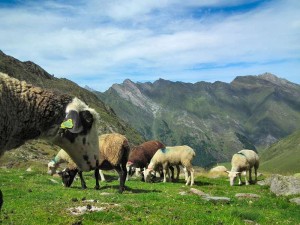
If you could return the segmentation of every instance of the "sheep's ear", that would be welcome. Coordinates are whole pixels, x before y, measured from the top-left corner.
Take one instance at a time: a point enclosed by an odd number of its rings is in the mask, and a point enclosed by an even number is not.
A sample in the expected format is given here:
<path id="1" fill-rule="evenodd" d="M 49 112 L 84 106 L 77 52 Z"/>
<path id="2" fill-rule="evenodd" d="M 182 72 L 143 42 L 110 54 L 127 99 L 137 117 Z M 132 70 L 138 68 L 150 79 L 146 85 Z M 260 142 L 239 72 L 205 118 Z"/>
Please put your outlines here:
<path id="1" fill-rule="evenodd" d="M 224 171 L 229 174 L 231 172 L 227 170 L 228 171 Z"/>
<path id="2" fill-rule="evenodd" d="M 66 117 L 63 123 L 61 124 L 61 128 L 63 129 L 67 129 L 72 133 L 80 133 L 83 129 L 79 114 L 77 111 L 71 110 L 70 110 L 66 116 Z"/>

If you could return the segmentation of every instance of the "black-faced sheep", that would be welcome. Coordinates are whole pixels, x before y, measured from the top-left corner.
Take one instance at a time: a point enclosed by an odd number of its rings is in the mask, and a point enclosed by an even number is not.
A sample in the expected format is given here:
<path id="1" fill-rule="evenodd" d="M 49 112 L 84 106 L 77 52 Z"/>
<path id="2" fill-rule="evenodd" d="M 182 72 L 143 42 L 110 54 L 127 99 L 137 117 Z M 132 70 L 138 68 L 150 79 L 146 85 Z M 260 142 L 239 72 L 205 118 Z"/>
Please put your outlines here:
<path id="1" fill-rule="evenodd" d="M 56 174 L 56 171 L 59 166 L 63 163 L 67 163 L 67 168 L 71 169 L 78 169 L 78 173 L 81 181 L 82 188 L 84 189 L 86 188 L 86 184 L 83 178 L 82 171 L 78 168 L 76 164 L 67 153 L 62 148 L 57 154 L 54 159 L 51 160 L 48 164 L 48 173 L 49 175 L 53 175 Z M 102 170 L 99 170 L 101 181 L 105 181 L 105 178 L 103 173 Z M 61 174 L 60 172 L 57 174 Z"/>
<path id="2" fill-rule="evenodd" d="M 252 169 L 254 166 L 255 178 L 255 184 L 257 181 L 257 170 L 259 166 L 259 158 L 257 154 L 257 153 L 252 150 L 242 150 L 237 153 L 233 155 L 231 162 L 232 167 L 231 171 L 227 171 L 229 179 L 230 179 L 230 185 L 233 186 L 236 178 L 238 175 L 239 179 L 239 185 L 243 184 L 242 183 L 241 178 L 241 173 L 245 171 L 245 177 L 246 185 L 249 185 L 249 182 L 252 182 L 252 176 L 251 171 L 252 173 Z M 249 177 L 249 181 L 247 180 L 247 172 L 249 172 Z"/>
<path id="3" fill-rule="evenodd" d="M 132 148 L 128 159 L 127 167 L 129 167 L 129 171 L 130 171 L 132 167 L 139 168 L 140 168 L 141 173 L 148 165 L 151 159 L 158 149 L 165 148 L 165 145 L 159 141 L 155 140 L 150 140 L 152 141 L 148 141 L 141 144 Z"/>
<path id="4" fill-rule="evenodd" d="M 94 156 L 97 156 L 99 147 L 98 140 L 98 135 L 96 122 L 98 121 L 98 113 L 94 110 L 90 108 L 83 102 L 77 98 L 72 97 L 68 95 L 62 95 L 30 85 L 23 81 L 20 81 L 0 72 L 0 156 L 7 150 L 18 147 L 28 140 L 40 137 L 46 138 L 64 149 L 72 158 L 79 167 L 84 171 L 96 167 L 96 160 Z M 89 159 L 81 161 L 84 156 Z"/>
<path id="5" fill-rule="evenodd" d="M 146 169 L 144 174 L 145 178 L 145 181 L 149 181 L 150 176 L 150 172 L 156 169 L 156 167 L 161 166 L 163 167 L 164 178 L 164 182 L 166 182 L 166 174 L 167 176 L 169 166 L 177 165 L 181 165 L 186 168 L 188 176 L 187 179 L 186 184 L 187 186 L 190 182 L 191 187 L 194 183 L 194 170 L 192 166 L 192 161 L 195 156 L 196 155 L 194 150 L 190 147 L 186 145 L 182 146 L 179 146 L 167 147 L 163 149 L 160 149 L 155 153 L 150 162 L 147 169 Z"/>
<path id="6" fill-rule="evenodd" d="M 66 150 L 82 171 L 88 171 L 97 167 L 98 162 L 97 158 L 99 146 L 98 141 L 97 122 L 99 117 L 95 110 L 88 107 L 85 103 L 78 99 L 68 95 L 55 93 L 51 91 L 42 89 L 31 85 L 11 77 L 4 73 L 0 73 L 0 157 L 6 151 L 21 146 L 25 141 L 39 137 L 43 137 Z"/>
<path id="7" fill-rule="evenodd" d="M 125 182 L 127 174 L 126 165 L 130 149 L 127 138 L 121 134 L 114 133 L 110 134 L 104 134 L 99 137 L 99 147 L 97 159 L 99 163 L 95 172 L 96 183 L 95 190 L 100 188 L 98 177 L 99 178 L 99 169 L 104 170 L 109 170 L 114 169 L 118 172 L 120 180 L 119 192 L 122 193 L 125 189 Z M 70 187 L 76 175 L 79 170 L 76 168 L 72 169 L 68 168 L 62 171 L 62 176 L 63 182 L 66 187 Z"/>

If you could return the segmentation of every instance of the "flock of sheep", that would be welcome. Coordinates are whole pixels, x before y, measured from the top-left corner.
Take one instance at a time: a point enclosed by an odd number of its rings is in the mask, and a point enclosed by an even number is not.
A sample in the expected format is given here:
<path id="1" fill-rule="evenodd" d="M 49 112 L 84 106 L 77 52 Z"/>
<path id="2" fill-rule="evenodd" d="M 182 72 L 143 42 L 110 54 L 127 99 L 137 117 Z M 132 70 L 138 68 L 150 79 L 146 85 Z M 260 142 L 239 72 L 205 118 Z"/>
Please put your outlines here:
<path id="1" fill-rule="evenodd" d="M 59 164 L 64 161 L 68 162 L 67 168 L 60 173 L 65 186 L 70 186 L 78 172 L 81 179 L 82 188 L 87 188 L 81 172 L 94 171 L 96 180 L 96 184 L 95 188 L 99 189 L 99 177 L 102 170 L 109 170 L 114 169 L 118 172 L 120 181 L 119 192 L 122 193 L 125 188 L 125 182 L 127 178 L 127 166 L 129 169 L 136 168 L 145 169 L 143 177 L 145 181 L 149 181 L 153 171 L 162 171 L 164 182 L 166 182 L 167 176 L 174 178 L 174 172 L 173 165 L 177 167 L 177 180 L 179 175 L 179 165 L 183 166 L 186 173 L 186 185 L 194 185 L 194 170 L 192 166 L 192 161 L 195 156 L 195 151 L 188 146 L 177 146 L 171 147 L 165 146 L 158 141 L 149 141 L 130 149 L 128 141 L 126 137 L 120 134 L 110 134 L 98 135 L 97 125 L 99 122 L 99 117 L 98 113 L 76 97 L 75 98 L 66 94 L 61 94 L 39 88 L 18 80 L 0 72 L 0 157 L 6 151 L 21 146 L 25 141 L 36 138 L 44 138 L 59 146 L 63 149 L 57 155 L 48 165 L 49 173 L 53 174 Z M 241 184 L 241 173 L 244 171 L 249 171 L 249 182 L 246 178 L 246 184 L 252 183 L 251 169 L 254 168 L 256 182 L 257 178 L 257 169 L 259 165 L 259 160 L 257 154 L 251 150 L 243 150 L 233 156 L 232 161 L 232 170 L 228 171 L 231 185 L 233 185 L 235 178 L 239 177 Z M 0 210 L 3 202 L 2 193 L 0 189 Z M 172 175 L 168 174 L 171 170 Z"/>

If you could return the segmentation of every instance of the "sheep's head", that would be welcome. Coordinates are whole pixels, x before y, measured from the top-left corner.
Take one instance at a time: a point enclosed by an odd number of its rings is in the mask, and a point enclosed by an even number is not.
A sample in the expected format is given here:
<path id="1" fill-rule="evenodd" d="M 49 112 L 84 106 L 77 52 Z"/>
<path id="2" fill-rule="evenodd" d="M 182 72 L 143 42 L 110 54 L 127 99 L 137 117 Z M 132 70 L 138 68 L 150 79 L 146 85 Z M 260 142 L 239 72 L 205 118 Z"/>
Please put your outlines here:
<path id="1" fill-rule="evenodd" d="M 72 184 L 77 173 L 78 173 L 78 169 L 71 169 L 67 168 L 62 171 L 58 173 L 61 176 L 62 180 L 63 183 L 65 187 L 70 187 Z"/>
<path id="2" fill-rule="evenodd" d="M 241 173 L 241 172 L 227 171 L 225 171 L 229 174 L 228 175 L 230 181 L 230 185 L 233 186 L 237 176 L 239 176 L 237 175 Z"/>
<path id="3" fill-rule="evenodd" d="M 51 160 L 48 164 L 48 174 L 52 176 L 53 175 L 56 173 L 57 166 L 54 160 Z"/>
<path id="4" fill-rule="evenodd" d="M 77 165 L 82 171 L 88 171 L 92 170 L 96 168 L 96 163 L 98 159 L 99 151 L 99 141 L 98 136 L 97 123 L 99 115 L 96 111 L 90 108 L 84 103 L 75 97 L 72 102 L 67 106 L 66 111 L 66 116 L 63 122 L 61 123 L 60 128 L 54 142 L 56 144 L 63 148 L 70 156 Z"/>

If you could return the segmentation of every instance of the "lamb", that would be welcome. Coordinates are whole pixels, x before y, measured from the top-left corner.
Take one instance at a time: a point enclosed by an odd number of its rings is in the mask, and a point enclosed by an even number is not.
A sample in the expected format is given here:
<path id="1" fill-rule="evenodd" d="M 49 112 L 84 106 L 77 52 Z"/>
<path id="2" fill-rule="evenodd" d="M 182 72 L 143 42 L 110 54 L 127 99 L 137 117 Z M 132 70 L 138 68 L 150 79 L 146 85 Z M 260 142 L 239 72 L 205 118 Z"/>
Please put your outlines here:
<path id="1" fill-rule="evenodd" d="M 239 180 L 239 185 L 243 184 L 242 183 L 241 178 L 241 173 L 245 171 L 245 179 L 246 185 L 249 185 L 249 181 L 250 183 L 252 183 L 252 176 L 251 171 L 252 173 L 252 169 L 254 166 L 255 178 L 255 184 L 257 181 L 257 170 L 259 166 L 259 158 L 257 154 L 257 153 L 252 150 L 250 150 L 244 149 L 246 150 L 242 150 L 237 153 L 233 155 L 231 162 L 232 167 L 231 171 L 227 171 L 230 182 L 230 185 L 233 186 L 236 178 L 238 174 Z M 247 177 L 247 173 L 249 170 L 249 180 L 248 182 Z"/>
<path id="2" fill-rule="evenodd" d="M 97 169 L 108 170 L 115 169 L 118 173 L 120 178 L 120 182 L 119 191 L 121 194 L 125 189 L 125 182 L 127 174 L 126 165 L 130 149 L 128 141 L 126 137 L 120 134 L 116 133 L 110 134 L 104 134 L 99 137 L 99 148 L 98 152 L 99 152 L 97 160 L 99 163 L 95 172 L 96 184 L 95 189 L 100 189 L 99 182 L 99 170 Z M 67 187 L 70 187 L 76 175 L 79 171 L 78 168 L 68 168 L 61 172 L 64 185 Z"/>
<path id="3" fill-rule="evenodd" d="M 154 170 L 159 166 L 161 165 L 163 168 L 164 178 L 164 182 L 166 182 L 166 175 L 168 171 L 168 167 L 170 166 L 177 165 L 181 165 L 186 168 L 187 172 L 187 179 L 186 184 L 187 186 L 190 182 L 191 187 L 194 183 L 194 170 L 192 166 L 192 161 L 196 154 L 194 150 L 190 147 L 186 145 L 182 145 L 184 146 L 178 146 L 168 147 L 161 149 L 160 149 L 155 153 L 150 162 L 144 174 L 145 180 L 145 181 L 149 181 L 150 176 L 150 172 Z"/>
<path id="4" fill-rule="evenodd" d="M 48 164 L 48 173 L 49 175 L 53 175 L 56 173 L 56 169 L 58 168 L 60 164 L 64 163 L 68 163 L 67 167 L 70 169 L 74 169 L 78 168 L 74 161 L 71 158 L 62 148 L 55 157 L 55 158 L 51 160 Z M 80 177 L 82 188 L 84 189 L 86 188 L 86 184 L 84 180 L 82 174 L 82 170 L 81 172 L 79 168 L 78 170 L 78 173 Z M 105 178 L 103 173 L 102 170 L 99 170 L 100 176 L 102 181 L 105 181 Z M 59 172 L 58 174 L 60 174 Z"/>
<path id="5" fill-rule="evenodd" d="M 71 157 L 82 171 L 88 171 L 96 168 L 98 163 L 97 158 L 99 146 L 97 124 L 99 120 L 99 115 L 95 110 L 90 108 L 83 102 L 77 98 L 64 94 L 60 94 L 31 85 L 11 77 L 6 74 L 0 72 L 0 158 L 4 152 L 22 145 L 25 141 L 39 137 L 47 139 L 64 149 Z"/>

